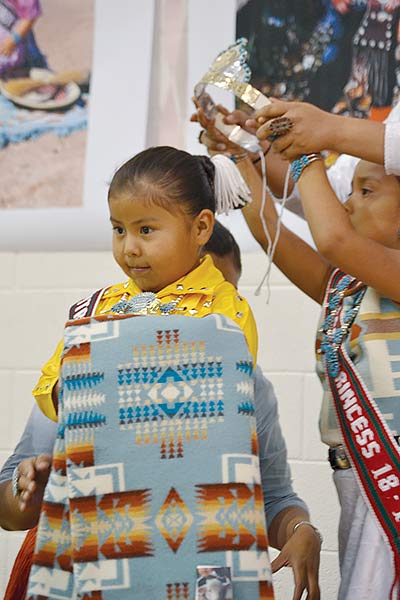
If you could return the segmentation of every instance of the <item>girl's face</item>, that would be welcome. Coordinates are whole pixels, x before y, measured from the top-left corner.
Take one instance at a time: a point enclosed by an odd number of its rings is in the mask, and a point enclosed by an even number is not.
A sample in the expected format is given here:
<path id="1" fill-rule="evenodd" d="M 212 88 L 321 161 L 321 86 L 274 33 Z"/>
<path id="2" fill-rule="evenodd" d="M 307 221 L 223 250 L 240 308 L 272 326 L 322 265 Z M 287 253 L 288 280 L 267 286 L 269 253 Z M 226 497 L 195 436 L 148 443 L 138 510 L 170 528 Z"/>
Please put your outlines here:
<path id="1" fill-rule="evenodd" d="M 358 233 L 388 247 L 400 248 L 400 241 L 398 235 L 400 227 L 400 185 L 395 176 L 387 175 L 382 166 L 364 161 L 360 161 L 356 168 L 352 185 L 352 192 L 345 205 L 351 221 Z"/>
<path id="2" fill-rule="evenodd" d="M 208 241 L 213 229 L 214 215 L 210 210 L 204 210 L 195 217 L 188 216 L 175 204 L 172 212 L 142 196 L 129 197 L 123 196 L 109 199 L 110 218 L 113 229 L 113 252 L 115 260 L 125 273 L 144 291 L 156 292 L 184 276 L 199 264 L 202 246 Z"/>

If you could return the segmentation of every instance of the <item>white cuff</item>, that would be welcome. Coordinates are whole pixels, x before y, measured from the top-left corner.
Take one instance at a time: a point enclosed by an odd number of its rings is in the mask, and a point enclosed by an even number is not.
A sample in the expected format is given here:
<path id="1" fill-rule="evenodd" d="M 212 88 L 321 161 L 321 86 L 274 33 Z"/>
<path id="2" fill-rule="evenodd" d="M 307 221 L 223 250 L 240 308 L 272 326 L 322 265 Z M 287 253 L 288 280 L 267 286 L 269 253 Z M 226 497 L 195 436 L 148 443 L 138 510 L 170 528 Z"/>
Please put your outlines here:
<path id="1" fill-rule="evenodd" d="M 385 170 L 388 175 L 400 175 L 400 122 L 387 122 L 385 126 L 384 145 L 384 164 Z"/>

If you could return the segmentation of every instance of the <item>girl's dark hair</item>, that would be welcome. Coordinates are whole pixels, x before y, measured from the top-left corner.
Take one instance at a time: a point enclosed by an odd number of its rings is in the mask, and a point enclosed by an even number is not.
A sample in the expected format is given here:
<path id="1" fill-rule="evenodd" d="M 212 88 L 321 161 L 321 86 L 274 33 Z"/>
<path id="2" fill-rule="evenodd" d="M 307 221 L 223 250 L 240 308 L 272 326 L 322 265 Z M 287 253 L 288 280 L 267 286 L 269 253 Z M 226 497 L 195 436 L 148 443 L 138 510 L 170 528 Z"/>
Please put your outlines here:
<path id="1" fill-rule="evenodd" d="M 209 209 L 215 214 L 214 176 L 215 172 L 214 165 L 207 156 L 195 156 L 181 150 L 166 146 L 160 146 L 150 148 L 139 153 L 122 165 L 116 172 L 113 177 L 109 188 L 108 199 L 128 194 L 133 196 L 140 194 L 160 204 L 169 209 L 171 201 L 180 204 L 188 214 L 195 216 L 204 209 Z"/>
<path id="2" fill-rule="evenodd" d="M 215 220 L 213 232 L 209 240 L 204 246 L 204 250 L 214 254 L 222 258 L 229 255 L 232 255 L 235 266 L 240 274 L 242 271 L 241 256 L 240 249 L 232 233 L 223 225 L 217 220 Z"/>

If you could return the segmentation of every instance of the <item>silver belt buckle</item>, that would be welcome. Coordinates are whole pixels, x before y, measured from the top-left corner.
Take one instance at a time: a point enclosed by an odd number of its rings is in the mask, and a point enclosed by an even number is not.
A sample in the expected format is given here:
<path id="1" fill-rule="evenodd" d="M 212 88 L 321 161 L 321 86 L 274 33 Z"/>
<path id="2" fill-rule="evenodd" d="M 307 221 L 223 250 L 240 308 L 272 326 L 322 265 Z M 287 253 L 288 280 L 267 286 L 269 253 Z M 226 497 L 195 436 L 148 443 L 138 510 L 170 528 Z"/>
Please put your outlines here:
<path id="1" fill-rule="evenodd" d="M 351 468 L 351 465 L 347 456 L 345 449 L 343 445 L 340 445 L 329 449 L 329 461 L 333 469 L 339 469 L 343 470 Z"/>

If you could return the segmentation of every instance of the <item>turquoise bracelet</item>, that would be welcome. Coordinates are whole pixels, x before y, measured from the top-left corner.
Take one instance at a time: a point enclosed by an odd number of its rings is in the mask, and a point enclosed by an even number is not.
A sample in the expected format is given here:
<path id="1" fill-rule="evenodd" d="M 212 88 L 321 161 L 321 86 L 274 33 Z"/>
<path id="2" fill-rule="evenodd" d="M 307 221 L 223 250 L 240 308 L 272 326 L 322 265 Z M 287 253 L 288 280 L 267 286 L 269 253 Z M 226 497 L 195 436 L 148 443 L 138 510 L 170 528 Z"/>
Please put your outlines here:
<path id="1" fill-rule="evenodd" d="M 296 183 L 300 177 L 304 169 L 311 164 L 311 163 L 322 159 L 321 154 L 313 154 L 306 154 L 302 155 L 299 159 L 294 160 L 291 164 L 291 174 L 294 182 Z"/>
<path id="2" fill-rule="evenodd" d="M 15 31 L 11 31 L 10 34 L 11 35 L 13 39 L 15 44 L 17 45 L 21 43 L 22 39 L 22 37 L 19 33 Z"/>

